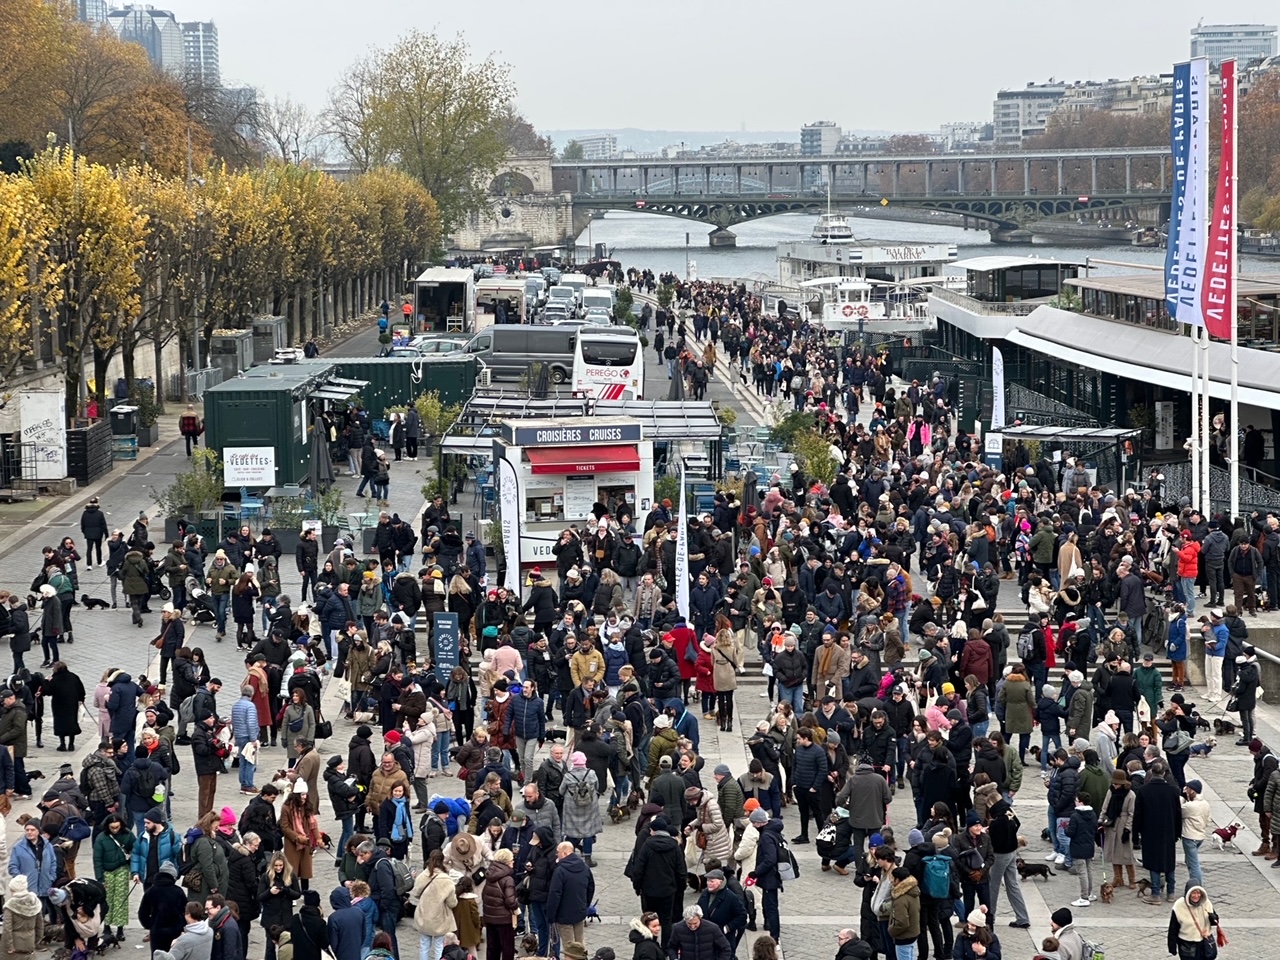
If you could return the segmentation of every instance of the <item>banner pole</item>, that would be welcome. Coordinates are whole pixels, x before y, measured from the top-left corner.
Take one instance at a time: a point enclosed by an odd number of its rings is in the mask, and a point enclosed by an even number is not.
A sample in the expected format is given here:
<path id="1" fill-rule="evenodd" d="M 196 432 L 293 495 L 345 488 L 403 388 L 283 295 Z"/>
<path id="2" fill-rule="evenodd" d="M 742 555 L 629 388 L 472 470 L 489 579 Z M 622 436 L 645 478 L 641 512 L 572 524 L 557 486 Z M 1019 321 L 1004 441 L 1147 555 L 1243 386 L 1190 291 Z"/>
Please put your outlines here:
<path id="1" fill-rule="evenodd" d="M 1201 503 L 1200 432 L 1200 397 L 1201 385 L 1199 371 L 1200 352 L 1199 348 L 1200 332 L 1199 328 L 1192 326 L 1190 330 L 1191 356 L 1190 454 L 1192 487 L 1191 498 L 1192 504 L 1197 506 Z"/>
<path id="2" fill-rule="evenodd" d="M 1230 323 L 1231 367 L 1229 420 L 1230 515 L 1233 525 L 1240 516 L 1239 421 L 1238 372 L 1239 363 L 1237 294 L 1238 296 L 1238 266 L 1237 233 L 1239 192 L 1238 181 L 1238 91 L 1237 62 L 1231 61 L 1229 89 L 1224 85 L 1223 96 L 1230 113 L 1229 121 L 1230 137 L 1230 168 L 1229 185 L 1231 201 L 1229 205 L 1229 247 L 1231 262 L 1226 308 Z"/>

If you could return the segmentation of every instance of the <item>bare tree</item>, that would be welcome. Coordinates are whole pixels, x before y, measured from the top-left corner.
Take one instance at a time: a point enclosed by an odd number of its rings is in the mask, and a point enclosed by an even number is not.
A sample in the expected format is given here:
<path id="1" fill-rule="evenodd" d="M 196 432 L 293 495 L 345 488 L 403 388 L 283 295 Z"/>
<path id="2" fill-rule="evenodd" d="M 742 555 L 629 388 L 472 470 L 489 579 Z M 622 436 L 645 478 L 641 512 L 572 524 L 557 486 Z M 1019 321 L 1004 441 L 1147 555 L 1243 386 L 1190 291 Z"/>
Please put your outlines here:
<path id="1" fill-rule="evenodd" d="M 344 157 L 361 173 L 387 164 L 390 160 L 377 133 L 375 109 L 383 96 L 383 75 L 375 61 L 366 57 L 352 65 L 344 74 L 339 83 L 330 93 L 329 106 L 324 116 L 324 129 L 335 140 Z"/>
<path id="2" fill-rule="evenodd" d="M 321 128 L 317 119 L 305 105 L 285 96 L 261 103 L 258 115 L 258 130 L 261 138 L 275 156 L 286 162 L 298 162 L 313 158 L 317 153 L 317 140 L 321 133 Z"/>

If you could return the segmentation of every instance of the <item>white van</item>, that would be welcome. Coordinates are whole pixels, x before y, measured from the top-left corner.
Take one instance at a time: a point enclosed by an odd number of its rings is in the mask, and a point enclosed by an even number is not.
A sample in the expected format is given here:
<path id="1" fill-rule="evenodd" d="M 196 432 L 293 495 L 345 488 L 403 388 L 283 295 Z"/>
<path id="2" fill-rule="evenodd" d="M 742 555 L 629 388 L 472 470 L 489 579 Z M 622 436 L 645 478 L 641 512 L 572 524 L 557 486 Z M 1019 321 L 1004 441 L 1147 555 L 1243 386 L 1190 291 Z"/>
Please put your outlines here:
<path id="1" fill-rule="evenodd" d="M 573 273 L 574 274 L 565 274 L 561 277 L 560 284 L 572 287 L 574 289 L 577 301 L 580 307 L 582 304 L 582 297 L 583 291 L 589 287 L 590 283 L 589 279 L 586 275 Z"/>
<path id="2" fill-rule="evenodd" d="M 591 307 L 602 307 L 611 314 L 615 303 L 615 296 L 612 286 L 588 287 L 582 291 L 582 305 L 584 310 Z"/>

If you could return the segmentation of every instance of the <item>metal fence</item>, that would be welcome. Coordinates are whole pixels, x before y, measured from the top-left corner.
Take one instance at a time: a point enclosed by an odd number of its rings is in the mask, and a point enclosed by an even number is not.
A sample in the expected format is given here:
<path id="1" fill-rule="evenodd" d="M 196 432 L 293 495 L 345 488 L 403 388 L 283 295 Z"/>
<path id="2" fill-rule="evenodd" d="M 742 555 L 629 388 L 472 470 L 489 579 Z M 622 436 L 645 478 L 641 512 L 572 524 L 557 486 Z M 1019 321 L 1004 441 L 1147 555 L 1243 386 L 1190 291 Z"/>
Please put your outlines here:
<path id="1" fill-rule="evenodd" d="M 176 372 L 170 375 L 167 394 L 167 400 L 178 402 L 201 399 L 205 392 L 223 381 L 224 373 L 221 367 L 212 367 L 199 370 L 187 370 Z"/>
<path id="2" fill-rule="evenodd" d="M 1268 485 L 1248 480 L 1242 475 L 1240 479 L 1240 509 L 1243 516 L 1255 510 L 1262 512 L 1280 510 L 1280 491 Z M 1184 497 L 1190 499 L 1192 491 L 1191 466 L 1189 460 L 1163 464 L 1160 469 L 1165 476 L 1165 502 L 1175 502 Z M 1211 513 L 1224 512 L 1230 509 L 1230 475 L 1228 470 L 1214 466 L 1210 466 L 1210 485 Z"/>
<path id="3" fill-rule="evenodd" d="M 1018 420 L 1035 425 L 1082 426 L 1102 426 L 1099 422 L 1082 411 L 1016 383 L 1009 383 L 1006 388 L 1006 421 Z"/>

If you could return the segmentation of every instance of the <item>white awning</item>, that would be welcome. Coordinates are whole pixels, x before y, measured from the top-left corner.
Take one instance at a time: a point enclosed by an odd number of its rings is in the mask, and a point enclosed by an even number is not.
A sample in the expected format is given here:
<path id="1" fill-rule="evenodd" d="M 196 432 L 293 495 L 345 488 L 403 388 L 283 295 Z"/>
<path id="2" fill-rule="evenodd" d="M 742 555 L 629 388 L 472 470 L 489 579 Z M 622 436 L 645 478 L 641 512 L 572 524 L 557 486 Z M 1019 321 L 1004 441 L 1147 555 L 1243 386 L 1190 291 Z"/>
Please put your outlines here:
<path id="1" fill-rule="evenodd" d="M 1121 322 L 1101 319 L 1042 305 L 1026 318 L 1019 318 L 1005 339 L 1038 353 L 1123 378 L 1160 385 L 1191 394 L 1191 339 L 1183 336 Z M 1280 411 L 1280 392 L 1273 387 L 1280 364 L 1280 354 L 1240 347 L 1239 402 Z M 1230 400 L 1230 345 L 1212 341 L 1209 346 L 1210 396 L 1223 400 Z"/>

